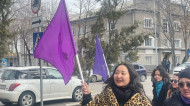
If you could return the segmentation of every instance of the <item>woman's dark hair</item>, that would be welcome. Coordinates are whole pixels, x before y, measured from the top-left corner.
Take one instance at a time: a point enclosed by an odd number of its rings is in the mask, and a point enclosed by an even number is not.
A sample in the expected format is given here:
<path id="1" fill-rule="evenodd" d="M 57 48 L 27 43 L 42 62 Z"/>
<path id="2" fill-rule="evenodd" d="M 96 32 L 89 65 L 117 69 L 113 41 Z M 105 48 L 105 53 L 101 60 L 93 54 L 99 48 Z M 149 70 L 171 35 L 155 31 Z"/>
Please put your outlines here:
<path id="1" fill-rule="evenodd" d="M 105 89 L 108 87 L 113 85 L 114 83 L 115 85 L 114 80 L 114 75 L 117 68 L 121 65 L 127 66 L 125 67 L 128 69 L 130 76 L 130 81 L 128 85 L 129 88 L 135 92 L 142 93 L 142 90 L 144 92 L 142 84 L 141 84 L 139 79 L 138 74 L 135 70 L 133 66 L 131 64 L 121 63 L 122 64 L 118 64 L 115 68 L 113 73 L 110 78 L 108 78 L 106 82 L 107 83 L 107 87 L 106 85 Z"/>
<path id="2" fill-rule="evenodd" d="M 155 72 L 158 70 L 160 72 L 160 76 L 162 76 L 162 80 L 166 83 L 170 82 L 170 78 L 164 67 L 162 65 L 158 65 L 153 71 L 151 75 L 151 76 L 153 80 L 152 80 L 154 83 L 155 79 L 154 81 Z"/>

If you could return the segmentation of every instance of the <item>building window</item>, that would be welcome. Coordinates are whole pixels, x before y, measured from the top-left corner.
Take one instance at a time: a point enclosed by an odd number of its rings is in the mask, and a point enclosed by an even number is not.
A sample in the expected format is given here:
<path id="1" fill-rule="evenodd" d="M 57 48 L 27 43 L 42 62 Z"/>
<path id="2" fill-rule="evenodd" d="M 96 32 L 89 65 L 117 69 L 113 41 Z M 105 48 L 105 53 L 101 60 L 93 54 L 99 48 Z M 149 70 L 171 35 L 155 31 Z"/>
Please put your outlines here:
<path id="1" fill-rule="evenodd" d="M 146 39 L 145 42 L 145 46 L 153 46 L 153 38 L 149 37 L 151 38 Z"/>
<path id="2" fill-rule="evenodd" d="M 179 62 L 180 64 L 180 56 L 176 56 L 176 66 Z"/>
<path id="3" fill-rule="evenodd" d="M 80 35 L 84 35 L 86 32 L 84 27 L 82 25 L 80 28 Z"/>
<path id="4" fill-rule="evenodd" d="M 12 52 L 13 52 L 13 45 L 9 44 L 9 51 Z"/>
<path id="5" fill-rule="evenodd" d="M 174 29 L 174 31 L 179 31 L 179 27 L 180 23 L 179 21 L 174 21 L 173 25 Z"/>
<path id="6" fill-rule="evenodd" d="M 152 63 L 152 58 L 153 57 L 149 56 L 144 57 L 146 58 L 146 63 L 147 65 L 151 65 Z"/>
<path id="7" fill-rule="evenodd" d="M 180 48 L 181 46 L 181 41 L 179 40 L 174 40 L 175 48 Z"/>
<path id="8" fill-rule="evenodd" d="M 144 28 L 153 28 L 153 19 L 151 18 L 145 18 L 144 21 Z"/>
<path id="9" fill-rule="evenodd" d="M 110 29 L 115 29 L 115 26 L 113 22 L 110 22 Z M 107 30 L 109 30 L 109 22 L 107 22 Z"/>
<path id="10" fill-rule="evenodd" d="M 166 19 L 163 19 L 163 31 L 164 33 L 168 32 L 168 23 Z"/>

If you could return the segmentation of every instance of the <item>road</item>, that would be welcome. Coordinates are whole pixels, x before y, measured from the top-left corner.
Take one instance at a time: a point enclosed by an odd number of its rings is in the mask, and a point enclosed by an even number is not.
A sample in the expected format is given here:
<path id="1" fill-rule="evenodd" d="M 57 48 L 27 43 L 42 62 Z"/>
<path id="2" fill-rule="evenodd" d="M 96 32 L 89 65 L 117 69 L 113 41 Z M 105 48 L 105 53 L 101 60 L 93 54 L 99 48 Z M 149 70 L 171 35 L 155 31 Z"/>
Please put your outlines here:
<path id="1" fill-rule="evenodd" d="M 72 102 L 72 100 L 70 99 L 63 99 L 65 100 L 60 100 L 52 101 L 44 102 L 44 106 L 78 106 L 79 104 L 79 102 Z M 93 98 L 96 94 L 98 94 L 104 89 L 105 85 L 103 82 L 98 82 L 94 83 L 90 83 L 90 87 L 92 94 Z M 146 81 L 144 82 L 142 82 L 145 92 L 149 99 L 152 100 L 152 85 L 151 78 L 152 77 L 148 76 Z M 39 103 L 34 106 L 40 106 L 40 103 Z M 1 103 L 0 104 L 0 105 L 1 106 L 6 106 Z M 18 106 L 17 104 L 13 104 L 15 105 L 11 105 L 14 106 Z"/>

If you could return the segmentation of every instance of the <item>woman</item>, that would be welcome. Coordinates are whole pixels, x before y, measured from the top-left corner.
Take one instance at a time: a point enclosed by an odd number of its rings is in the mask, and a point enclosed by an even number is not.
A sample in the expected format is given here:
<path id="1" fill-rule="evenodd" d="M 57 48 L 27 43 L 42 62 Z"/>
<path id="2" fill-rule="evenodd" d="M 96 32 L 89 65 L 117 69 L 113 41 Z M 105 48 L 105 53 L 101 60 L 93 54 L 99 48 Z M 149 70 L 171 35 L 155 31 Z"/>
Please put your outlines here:
<path id="1" fill-rule="evenodd" d="M 179 91 L 178 91 L 174 93 L 173 93 L 172 97 L 166 100 L 164 104 L 164 106 L 190 106 L 190 69 L 188 68 L 184 69 L 179 75 L 179 82 L 178 80 Z"/>
<path id="2" fill-rule="evenodd" d="M 112 75 L 106 82 L 107 84 L 104 90 L 99 94 L 95 96 L 94 100 L 92 100 L 89 86 L 86 83 L 82 84 L 83 100 L 81 104 L 83 105 L 92 106 L 133 106 L 139 106 L 137 105 L 146 106 L 151 106 L 151 105 L 144 93 L 143 87 L 139 81 L 137 72 L 135 70 L 131 65 L 127 64 L 119 64 L 115 69 Z"/>
<path id="3" fill-rule="evenodd" d="M 175 91 L 178 90 L 178 77 L 179 75 L 178 74 L 174 74 L 172 80 L 171 78 L 171 83 L 169 87 L 169 90 L 168 90 L 166 99 L 170 98 Z"/>
<path id="4" fill-rule="evenodd" d="M 168 90 L 169 83 L 169 79 L 170 79 L 168 74 L 165 69 L 162 65 L 158 65 L 160 66 L 157 66 L 157 68 L 153 70 L 152 75 L 151 74 L 153 81 L 152 79 L 153 85 L 153 96 L 152 105 L 155 106 L 162 106 L 166 98 Z"/>

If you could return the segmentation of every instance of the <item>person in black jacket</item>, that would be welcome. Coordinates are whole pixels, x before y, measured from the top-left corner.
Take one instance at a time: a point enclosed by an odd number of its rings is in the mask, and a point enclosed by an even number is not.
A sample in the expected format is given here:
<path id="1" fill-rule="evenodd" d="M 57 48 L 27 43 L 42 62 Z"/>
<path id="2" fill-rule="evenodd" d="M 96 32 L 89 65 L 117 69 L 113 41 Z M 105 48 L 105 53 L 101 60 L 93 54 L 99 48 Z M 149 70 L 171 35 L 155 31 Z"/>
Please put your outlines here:
<path id="1" fill-rule="evenodd" d="M 160 65 L 156 67 L 153 71 L 151 77 L 152 77 L 153 87 L 153 96 L 152 105 L 155 106 L 163 106 L 163 104 L 166 99 L 167 94 L 170 80 L 169 76 L 165 69 L 162 65 Z"/>
<path id="2" fill-rule="evenodd" d="M 188 68 L 187 68 L 182 71 L 181 72 L 179 75 L 179 80 L 178 84 L 179 88 L 179 91 L 178 91 L 174 93 L 173 93 L 172 97 L 168 99 L 164 102 L 164 106 L 190 106 L 190 69 Z"/>

